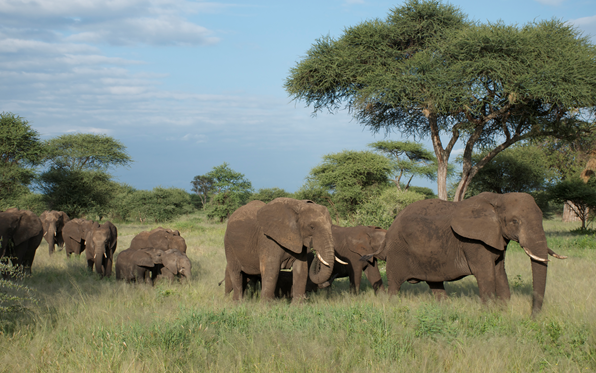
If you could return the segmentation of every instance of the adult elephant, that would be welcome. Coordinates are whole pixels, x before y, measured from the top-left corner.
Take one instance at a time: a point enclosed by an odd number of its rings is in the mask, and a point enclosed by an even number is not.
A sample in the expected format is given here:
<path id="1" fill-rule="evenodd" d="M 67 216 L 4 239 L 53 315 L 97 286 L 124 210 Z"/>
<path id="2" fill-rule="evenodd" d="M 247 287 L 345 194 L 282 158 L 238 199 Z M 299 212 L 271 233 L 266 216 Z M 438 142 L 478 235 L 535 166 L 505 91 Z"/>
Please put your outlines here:
<path id="1" fill-rule="evenodd" d="M 247 276 L 260 274 L 262 283 L 261 300 L 273 299 L 280 270 L 292 268 L 293 285 L 292 296 L 294 302 L 304 297 L 308 275 L 316 285 L 328 280 L 333 270 L 334 262 L 334 248 L 331 227 L 331 219 L 328 211 L 325 207 L 308 200 L 297 200 L 289 198 L 277 198 L 267 204 L 260 201 L 253 201 L 235 211 L 228 220 L 224 241 L 227 262 L 226 275 L 234 291 L 234 301 L 242 298 Z M 311 247 L 317 251 L 317 257 L 308 270 L 307 255 Z"/>
<path id="2" fill-rule="evenodd" d="M 533 295 L 532 316 L 538 314 L 542 307 L 546 284 L 548 255 L 552 251 L 548 248 L 542 224 L 542 214 L 531 195 L 524 193 L 496 194 L 491 193 L 483 193 L 460 202 L 449 202 L 435 199 L 418 201 L 406 207 L 397 217 L 387 232 L 380 254 L 386 258 L 389 294 L 396 294 L 404 281 L 412 282 L 427 281 L 435 294 L 444 294 L 443 281 L 454 281 L 469 275 L 476 277 L 481 298 L 484 302 L 492 295 L 504 300 L 510 300 L 510 291 L 505 268 L 505 251 L 510 240 L 518 242 L 530 258 L 533 278 Z"/>
<path id="3" fill-rule="evenodd" d="M 157 276 L 157 267 L 163 263 L 162 259 L 165 254 L 163 250 L 159 249 L 134 249 L 130 248 L 120 252 L 117 257 L 115 265 L 116 273 L 116 278 L 120 280 L 141 282 L 153 283 L 153 279 Z"/>
<path id="4" fill-rule="evenodd" d="M 25 273 L 30 274 L 32 265 L 36 251 L 43 237 L 43 228 L 40 219 L 32 212 L 28 210 L 19 210 L 13 208 L 0 213 L 0 256 L 5 263 L 9 258 L 13 265 L 19 266 L 23 268 Z"/>
<path id="5" fill-rule="evenodd" d="M 149 231 L 145 231 L 136 235 L 131 242 L 130 248 L 134 249 L 153 248 L 164 250 L 164 251 L 174 249 L 182 253 L 186 253 L 187 249 L 187 246 L 183 237 L 181 237 L 179 231 L 160 227 L 159 227 Z"/>
<path id="6" fill-rule="evenodd" d="M 336 257 L 344 262 L 336 263 L 333 272 L 336 278 L 349 277 L 351 291 L 357 294 L 360 288 L 362 273 L 364 271 L 375 292 L 384 289 L 376 258 L 372 257 L 365 261 L 360 260 L 363 256 L 378 252 L 384 240 L 387 231 L 379 227 L 371 226 L 339 227 L 334 225 L 332 228 Z"/>
<path id="7" fill-rule="evenodd" d="M 67 214 L 62 211 L 50 210 L 52 211 L 45 211 L 39 216 L 43 226 L 44 238 L 49 246 L 49 253 L 51 256 L 54 252 L 56 243 L 61 249 L 64 245 L 63 232 L 64 225 L 70 220 Z"/>
<path id="8" fill-rule="evenodd" d="M 104 222 L 106 223 L 100 225 L 98 224 L 93 226 L 90 232 L 88 232 L 86 239 L 86 244 L 87 248 L 86 252 L 86 256 L 89 270 L 93 270 L 94 265 L 97 273 L 102 277 L 107 277 L 111 276 L 113 259 L 117 246 L 117 228 L 109 221 Z"/>
<path id="9" fill-rule="evenodd" d="M 99 224 L 90 220 L 76 218 L 67 222 L 62 229 L 62 235 L 64 240 L 65 250 L 68 258 L 72 253 L 79 255 L 86 249 L 87 245 L 86 239 L 88 234 L 94 227 L 99 226 Z"/>

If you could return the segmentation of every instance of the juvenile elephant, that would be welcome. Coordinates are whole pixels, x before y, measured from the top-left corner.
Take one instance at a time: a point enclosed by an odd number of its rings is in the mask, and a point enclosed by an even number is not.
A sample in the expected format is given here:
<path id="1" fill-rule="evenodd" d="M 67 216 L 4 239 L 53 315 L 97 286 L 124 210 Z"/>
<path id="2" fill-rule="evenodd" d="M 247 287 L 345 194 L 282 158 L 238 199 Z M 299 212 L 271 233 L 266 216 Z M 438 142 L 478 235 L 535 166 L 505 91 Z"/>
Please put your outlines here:
<path id="1" fill-rule="evenodd" d="M 361 257 L 377 252 L 381 247 L 387 231 L 379 227 L 371 226 L 339 227 L 334 225 L 332 228 L 336 257 L 348 264 L 336 263 L 333 272 L 336 278 L 349 277 L 351 292 L 359 293 L 362 273 L 364 271 L 375 292 L 380 289 L 384 290 L 382 279 L 378 267 L 376 258 L 372 257 L 367 261 L 360 261 Z"/>
<path id="2" fill-rule="evenodd" d="M 165 251 L 162 257 L 162 263 L 154 268 L 155 280 L 167 279 L 171 281 L 178 278 L 188 280 L 190 280 L 192 276 L 191 269 L 192 265 L 186 254 L 174 249 L 170 249 Z"/>
<path id="3" fill-rule="evenodd" d="M 533 297 L 532 316 L 538 314 L 542 307 L 546 283 L 548 252 L 559 258 L 548 248 L 542 224 L 542 214 L 531 195 L 524 193 L 496 194 L 492 193 L 482 193 L 460 202 L 449 202 L 435 199 L 418 201 L 406 207 L 397 217 L 387 232 L 380 255 L 386 257 L 389 294 L 396 294 L 404 281 L 413 282 L 426 281 L 436 295 L 444 294 L 443 281 L 454 281 L 469 275 L 476 276 L 481 298 L 484 302 L 492 295 L 504 300 L 510 300 L 510 291 L 505 268 L 505 251 L 511 239 L 519 243 L 531 260 L 533 279 Z"/>
<path id="4" fill-rule="evenodd" d="M 286 198 L 277 198 L 267 204 L 260 201 L 253 201 L 235 211 L 228 220 L 224 241 L 227 262 L 226 275 L 229 280 L 234 293 L 234 301 L 242 298 L 247 276 L 260 275 L 262 282 L 261 300 L 273 299 L 280 270 L 292 268 L 293 285 L 292 290 L 293 301 L 304 298 L 308 275 L 316 285 L 328 280 L 333 270 L 334 260 L 334 249 L 330 215 L 326 208 L 311 201 Z M 313 247 L 318 254 L 309 269 L 307 263 L 307 254 Z"/>
<path id="5" fill-rule="evenodd" d="M 42 223 L 44 234 L 44 238 L 49 246 L 49 253 L 51 256 L 54 252 L 56 243 L 61 249 L 64 245 L 63 232 L 64 225 L 70 220 L 68 216 L 65 212 L 52 210 L 53 211 L 45 211 L 39 216 Z"/>
<path id="6" fill-rule="evenodd" d="M 94 227 L 99 226 L 99 224 L 90 220 L 76 218 L 66 222 L 62 230 L 62 235 L 64 240 L 65 250 L 68 258 L 72 253 L 79 255 L 86 249 L 87 245 L 86 239 L 88 234 L 92 229 Z"/>
<path id="7" fill-rule="evenodd" d="M 182 253 L 186 253 L 187 247 L 184 238 L 180 236 L 180 231 L 159 227 L 149 231 L 145 231 L 136 235 L 131 242 L 130 247 L 134 249 L 153 248 L 164 250 L 174 249 L 179 251 Z"/>
<path id="8" fill-rule="evenodd" d="M 0 257 L 5 263 L 10 259 L 13 265 L 22 266 L 25 273 L 30 274 L 32 265 L 36 251 L 43 237 L 43 229 L 41 221 L 33 212 L 26 210 L 19 210 L 14 208 L 0 213 Z"/>
<path id="9" fill-rule="evenodd" d="M 130 248 L 120 252 L 117 257 L 115 265 L 116 271 L 116 278 L 120 280 L 141 282 L 153 283 L 153 279 L 157 276 L 157 272 L 158 266 L 162 264 L 162 259 L 165 254 L 163 250 L 151 248 L 152 249 L 134 249 Z"/>
<path id="10" fill-rule="evenodd" d="M 94 265 L 97 273 L 103 277 L 107 277 L 111 276 L 113 259 L 117 246 L 117 229 L 110 221 L 106 221 L 106 223 L 93 225 L 91 229 L 88 233 L 85 240 L 87 248 L 86 251 L 86 256 L 89 270 L 93 270 Z"/>

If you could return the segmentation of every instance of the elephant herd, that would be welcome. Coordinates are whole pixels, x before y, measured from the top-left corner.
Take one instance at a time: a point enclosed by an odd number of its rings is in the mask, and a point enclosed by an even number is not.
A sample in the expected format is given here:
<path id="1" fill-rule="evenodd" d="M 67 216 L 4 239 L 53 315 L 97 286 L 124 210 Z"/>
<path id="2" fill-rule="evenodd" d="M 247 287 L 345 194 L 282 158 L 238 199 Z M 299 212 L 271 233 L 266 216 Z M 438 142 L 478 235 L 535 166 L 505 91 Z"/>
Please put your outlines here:
<path id="1" fill-rule="evenodd" d="M 372 226 L 341 227 L 333 225 L 327 208 L 308 200 L 278 198 L 266 204 L 260 201 L 253 201 L 235 211 L 228 220 L 224 240 L 226 261 L 225 278 L 225 294 L 233 292 L 233 300 L 240 300 L 250 284 L 261 283 L 261 299 L 268 300 L 277 297 L 290 297 L 298 303 L 307 292 L 327 287 L 338 277 L 349 277 L 351 291 L 358 293 L 363 270 L 376 293 L 385 289 L 378 265 L 379 260 L 385 261 L 388 292 L 396 295 L 404 282 L 415 283 L 425 281 L 437 298 L 447 297 L 443 282 L 458 280 L 471 274 L 476 278 L 481 299 L 485 302 L 494 297 L 506 301 L 510 299 L 510 290 L 505 267 L 505 254 L 509 241 L 518 242 L 530 259 L 533 281 L 532 315 L 541 311 L 546 285 L 548 255 L 564 259 L 548 247 L 542 223 L 542 214 L 531 195 L 523 193 L 496 194 L 482 193 L 460 202 L 450 202 L 432 199 L 412 203 L 400 212 L 388 230 Z M 30 274 L 35 252 L 43 237 L 48 243 L 50 256 L 56 245 L 63 247 L 68 256 L 85 252 L 88 268 L 103 276 L 110 276 L 117 245 L 117 228 L 109 221 L 102 224 L 84 219 L 69 219 L 64 212 L 46 211 L 39 218 L 31 211 L 11 209 L 0 213 L 0 257 L 6 263 L 8 258 Z M 116 279 L 152 283 L 159 279 L 191 278 L 191 263 L 186 254 L 186 243 L 178 231 L 158 227 L 152 231 L 142 232 L 134 237 L 129 248 L 119 253 L 115 265 Z"/>
<path id="2" fill-rule="evenodd" d="M 278 198 L 267 204 L 259 201 L 253 201 L 235 211 L 228 220 L 224 241 L 227 264 L 225 272 L 225 293 L 234 292 L 234 301 L 242 298 L 248 284 L 261 281 L 261 299 L 266 300 L 285 295 L 291 295 L 293 302 L 302 299 L 307 291 L 327 286 L 337 277 L 349 277 L 351 290 L 358 293 L 362 270 L 375 290 L 385 290 L 376 260 L 386 260 L 386 274 L 389 295 L 397 294 L 403 282 L 417 283 L 425 280 L 438 299 L 446 297 L 444 282 L 458 280 L 469 275 L 476 277 L 480 296 L 483 302 L 495 297 L 504 301 L 510 300 L 510 290 L 505 267 L 505 253 L 509 241 L 518 242 L 530 259 L 533 279 L 533 294 L 532 315 L 538 314 L 542 307 L 546 284 L 548 255 L 565 259 L 548 248 L 542 222 L 542 213 L 531 195 L 524 193 L 512 193 L 506 194 L 482 193 L 460 202 L 451 202 L 434 199 L 418 201 L 404 208 L 397 216 L 388 230 L 363 226 L 344 228 L 332 225 L 331 218 L 326 208 L 308 200 Z"/>
<path id="3" fill-rule="evenodd" d="M 86 219 L 69 219 L 66 213 L 59 211 L 45 211 L 38 217 L 31 211 L 12 208 L 0 213 L 0 257 L 5 264 L 10 259 L 13 265 L 22 267 L 26 273 L 31 273 L 31 267 L 37 249 L 44 237 L 48 245 L 50 256 L 55 252 L 55 245 L 63 247 L 68 257 L 73 254 L 80 255 L 85 252 L 88 269 L 92 272 L 94 266 L 96 272 L 102 277 L 111 275 L 117 244 L 118 234 L 116 226 L 109 221 L 102 224 Z M 141 281 L 151 283 L 162 279 L 191 278 L 191 264 L 186 254 L 186 243 L 178 231 L 159 227 L 149 231 L 139 233 L 131 242 L 130 248 L 119 253 L 115 265 L 117 279 L 128 281 Z"/>

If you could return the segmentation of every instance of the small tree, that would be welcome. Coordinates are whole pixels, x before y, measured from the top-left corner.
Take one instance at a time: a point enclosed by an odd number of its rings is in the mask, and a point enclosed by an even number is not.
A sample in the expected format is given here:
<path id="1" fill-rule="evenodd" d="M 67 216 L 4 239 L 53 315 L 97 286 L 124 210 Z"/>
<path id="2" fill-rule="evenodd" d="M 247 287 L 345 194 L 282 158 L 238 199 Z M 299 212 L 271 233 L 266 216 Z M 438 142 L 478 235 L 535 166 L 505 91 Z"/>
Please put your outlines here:
<path id="1" fill-rule="evenodd" d="M 579 178 L 571 178 L 560 182 L 549 188 L 549 193 L 552 199 L 559 203 L 564 203 L 571 202 L 570 207 L 574 213 L 578 216 L 582 223 L 582 230 L 586 230 L 586 223 L 589 217 L 589 210 L 596 208 L 596 180 L 590 179 L 587 183 Z"/>
<path id="2" fill-rule="evenodd" d="M 12 199 L 23 193 L 28 191 L 27 187 L 35 176 L 35 166 L 39 165 L 43 158 L 43 147 L 38 132 L 31 128 L 27 121 L 17 115 L 7 112 L 0 113 L 0 200 Z"/>
<path id="3" fill-rule="evenodd" d="M 437 165 L 436 158 L 433 153 L 424 148 L 422 144 L 408 141 L 407 142 L 386 140 L 375 142 L 368 146 L 386 155 L 393 163 L 393 181 L 399 191 L 401 188 L 401 178 L 410 176 L 405 186 L 404 190 L 408 190 L 413 176 L 419 176 L 424 177 L 430 180 L 436 180 L 437 170 Z"/>
<path id="4" fill-rule="evenodd" d="M 271 201 L 276 198 L 283 197 L 290 197 L 293 195 L 287 192 L 283 189 L 275 187 L 273 188 L 263 188 L 259 189 L 256 193 L 253 193 L 249 199 L 249 201 L 258 200 L 267 203 Z"/>
<path id="5" fill-rule="evenodd" d="M 381 155 L 368 151 L 347 151 L 325 155 L 321 164 L 312 169 L 308 178 L 308 182 L 318 186 L 323 190 L 328 191 L 330 196 L 329 204 L 341 214 L 345 216 L 352 213 L 356 210 L 356 206 L 368 198 L 375 188 L 382 189 L 388 185 L 388 176 L 393 172 L 389 159 Z"/>
<path id="6" fill-rule="evenodd" d="M 239 207 L 247 202 L 253 190 L 251 182 L 245 178 L 244 174 L 235 171 L 230 168 L 228 164 L 224 162 L 222 165 L 214 167 L 213 170 L 206 174 L 205 176 L 213 180 L 211 200 L 211 207 L 207 215 L 210 218 L 218 218 L 220 222 L 227 218 Z"/>
<path id="7" fill-rule="evenodd" d="M 106 135 L 86 134 L 67 134 L 46 141 L 47 154 L 46 161 L 50 166 L 48 170 L 41 175 L 39 184 L 50 207 L 67 212 L 72 218 L 84 214 L 96 215 L 100 217 L 105 216 L 110 208 L 110 204 L 118 188 L 107 171 L 112 167 L 125 166 L 133 162 L 125 151 L 126 147 L 122 143 Z"/>
<path id="8" fill-rule="evenodd" d="M 191 182 L 192 188 L 191 190 L 197 194 L 201 201 L 203 211 L 207 204 L 209 195 L 212 191 L 214 187 L 215 180 L 211 177 L 207 175 L 197 175 Z"/>

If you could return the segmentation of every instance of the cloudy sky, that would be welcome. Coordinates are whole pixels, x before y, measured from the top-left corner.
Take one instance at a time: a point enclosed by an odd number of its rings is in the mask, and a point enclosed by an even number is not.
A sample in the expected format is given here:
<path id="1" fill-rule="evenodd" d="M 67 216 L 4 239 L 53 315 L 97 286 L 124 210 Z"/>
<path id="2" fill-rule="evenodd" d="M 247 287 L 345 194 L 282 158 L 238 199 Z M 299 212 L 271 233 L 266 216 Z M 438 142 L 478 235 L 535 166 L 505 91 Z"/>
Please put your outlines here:
<path id="1" fill-rule="evenodd" d="M 390 8 L 401 5 L 400 1 L 352 0 L 304 0 L 300 1 L 258 0 L 226 1 L 174 0 L 0 0 L 0 111 L 10 111 L 23 117 L 46 138 L 74 132 L 105 133 L 125 143 L 134 162 L 130 167 L 113 170 L 118 180 L 140 189 L 175 186 L 189 190 L 191 179 L 225 162 L 251 180 L 255 188 L 280 187 L 293 192 L 302 185 L 309 171 L 321 161 L 322 155 L 345 150 L 364 150 L 370 142 L 384 139 L 383 135 L 374 135 L 351 119 L 347 112 L 311 117 L 312 109 L 291 101 L 282 86 L 290 70 L 319 36 L 340 36 L 344 28 L 372 18 L 385 18 Z M 458 6 L 474 20 L 523 24 L 535 20 L 556 18 L 571 22 L 596 41 L 596 0 L 501 0 L 497 1 L 455 0 L 450 3 Z M 400 139 L 396 132 L 389 139 Z M 434 184 L 419 183 L 436 189 Z"/>

